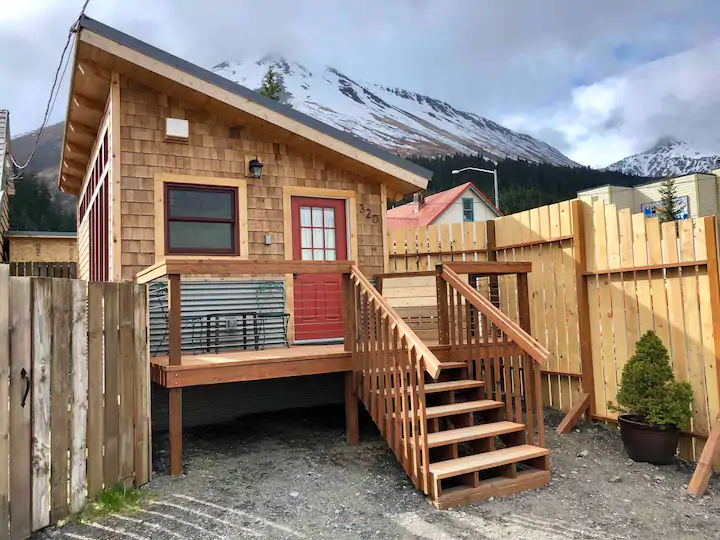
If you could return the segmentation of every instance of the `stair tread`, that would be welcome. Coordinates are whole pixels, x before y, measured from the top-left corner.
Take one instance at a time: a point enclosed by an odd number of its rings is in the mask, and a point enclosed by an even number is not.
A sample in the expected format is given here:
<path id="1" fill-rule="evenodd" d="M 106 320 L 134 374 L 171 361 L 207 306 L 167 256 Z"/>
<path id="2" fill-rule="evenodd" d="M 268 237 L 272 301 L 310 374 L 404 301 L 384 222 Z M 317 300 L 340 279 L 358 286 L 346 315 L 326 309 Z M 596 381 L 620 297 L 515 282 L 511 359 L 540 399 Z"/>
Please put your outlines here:
<path id="1" fill-rule="evenodd" d="M 467 367 L 467 362 L 465 361 L 443 361 L 439 363 L 441 371 L 443 369 L 449 369 Z"/>
<path id="2" fill-rule="evenodd" d="M 497 467 L 530 459 L 544 456 L 550 454 L 548 449 L 526 444 L 479 454 L 429 464 L 430 472 L 436 480 L 457 476 L 471 472 Z"/>
<path id="3" fill-rule="evenodd" d="M 425 393 L 431 393 L 454 390 L 459 390 L 482 387 L 485 385 L 484 381 L 468 380 L 456 380 L 452 381 L 446 381 L 442 382 L 425 384 Z"/>
<path id="4" fill-rule="evenodd" d="M 525 429 L 525 425 L 508 421 L 495 422 L 446 430 L 428 434 L 428 444 L 430 448 L 451 444 L 467 441 L 493 437 L 504 434 L 521 431 Z M 415 442 L 411 439 L 410 444 Z"/>
<path id="5" fill-rule="evenodd" d="M 424 389 L 426 394 L 454 390 L 462 390 L 474 388 L 479 388 L 485 386 L 485 381 L 465 380 L 457 380 L 455 381 L 447 381 L 436 383 L 429 383 L 425 384 Z M 407 393 L 412 389 L 409 385 L 406 389 Z M 391 395 L 394 395 L 395 389 L 390 390 Z M 383 393 L 379 388 L 376 392 L 379 394 Z"/>
<path id="6" fill-rule="evenodd" d="M 481 480 L 477 487 L 473 487 L 464 485 L 443 489 L 442 494 L 435 500 L 430 500 L 437 509 L 446 509 L 485 500 L 489 498 L 517 493 L 530 489 L 535 489 L 547 484 L 550 480 L 550 471 L 531 468 L 519 471 L 516 478 L 502 477 L 497 477 Z"/>
<path id="7" fill-rule="evenodd" d="M 428 407 L 426 411 L 426 418 L 433 418 L 473 412 L 504 407 L 504 403 L 502 402 L 491 400 L 476 400 L 465 402 Z"/>

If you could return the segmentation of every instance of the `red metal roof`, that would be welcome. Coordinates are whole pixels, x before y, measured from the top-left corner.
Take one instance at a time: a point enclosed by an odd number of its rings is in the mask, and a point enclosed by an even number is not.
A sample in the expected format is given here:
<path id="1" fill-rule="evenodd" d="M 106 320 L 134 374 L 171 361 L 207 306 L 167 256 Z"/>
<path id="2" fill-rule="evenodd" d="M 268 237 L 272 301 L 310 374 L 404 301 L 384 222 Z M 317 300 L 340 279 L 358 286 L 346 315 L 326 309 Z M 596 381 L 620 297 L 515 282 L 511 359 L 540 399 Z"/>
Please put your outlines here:
<path id="1" fill-rule="evenodd" d="M 503 215 L 472 182 L 468 182 L 452 188 L 426 197 L 424 205 L 418 210 L 415 201 L 388 210 L 387 217 L 388 228 L 405 228 L 430 225 L 454 202 L 469 188 L 474 191 L 483 202 L 495 213 L 499 216 Z"/>

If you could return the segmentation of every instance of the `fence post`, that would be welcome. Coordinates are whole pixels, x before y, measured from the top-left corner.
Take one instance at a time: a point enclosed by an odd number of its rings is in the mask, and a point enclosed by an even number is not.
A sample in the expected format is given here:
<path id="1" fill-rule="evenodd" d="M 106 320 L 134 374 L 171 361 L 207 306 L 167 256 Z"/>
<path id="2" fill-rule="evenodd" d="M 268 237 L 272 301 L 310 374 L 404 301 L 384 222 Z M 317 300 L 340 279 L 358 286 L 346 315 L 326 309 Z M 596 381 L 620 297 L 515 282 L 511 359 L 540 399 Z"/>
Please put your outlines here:
<path id="1" fill-rule="evenodd" d="M 0 468 L 0 538 L 9 538 L 9 458 L 10 454 L 9 447 L 10 440 L 9 435 L 10 428 L 9 415 L 9 395 L 10 367 L 9 363 L 10 353 L 10 337 L 9 333 L 10 321 L 9 297 L 10 287 L 9 266 L 4 264 L 0 266 Z"/>
<path id="2" fill-rule="evenodd" d="M 714 360 L 716 367 L 720 359 L 720 304 L 720 278 L 718 262 L 717 235 L 717 224 L 715 216 L 702 218 L 705 223 L 707 265 L 709 281 L 711 314 L 712 318 L 714 349 Z M 716 460 L 720 454 L 720 414 L 713 424 L 705 446 L 699 460 L 695 471 L 688 486 L 688 491 L 696 497 L 701 496 L 705 491 Z M 720 391 L 720 370 L 716 372 L 716 383 Z"/>
<path id="3" fill-rule="evenodd" d="M 445 345 L 450 343 L 449 312 L 448 299 L 448 285 L 442 277 L 442 264 L 436 265 L 436 284 L 437 298 L 438 320 L 438 334 L 439 344 Z"/>
<path id="4" fill-rule="evenodd" d="M 181 291 L 179 275 L 168 275 L 168 304 L 169 316 L 168 320 L 169 350 L 169 356 L 168 361 L 170 366 L 180 365 L 182 352 L 181 319 Z M 169 393 L 169 430 L 170 452 L 170 474 L 178 477 L 182 472 L 182 388 L 170 388 Z"/>

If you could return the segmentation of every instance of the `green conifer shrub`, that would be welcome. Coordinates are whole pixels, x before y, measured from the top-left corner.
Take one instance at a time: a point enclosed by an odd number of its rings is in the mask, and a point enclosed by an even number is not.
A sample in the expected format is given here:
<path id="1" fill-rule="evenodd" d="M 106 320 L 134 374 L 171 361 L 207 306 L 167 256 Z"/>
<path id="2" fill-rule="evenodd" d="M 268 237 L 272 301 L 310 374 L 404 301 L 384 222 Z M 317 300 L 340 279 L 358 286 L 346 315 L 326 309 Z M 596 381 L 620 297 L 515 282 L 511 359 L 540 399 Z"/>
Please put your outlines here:
<path id="1" fill-rule="evenodd" d="M 624 366 L 620 386 L 616 396 L 617 404 L 608 403 L 609 407 L 615 411 L 639 416 L 647 423 L 663 427 L 669 426 L 686 427 L 691 417 L 692 389 L 689 383 L 676 381 L 674 376 L 667 349 L 654 331 L 648 331 L 637 341 L 635 353 Z"/>

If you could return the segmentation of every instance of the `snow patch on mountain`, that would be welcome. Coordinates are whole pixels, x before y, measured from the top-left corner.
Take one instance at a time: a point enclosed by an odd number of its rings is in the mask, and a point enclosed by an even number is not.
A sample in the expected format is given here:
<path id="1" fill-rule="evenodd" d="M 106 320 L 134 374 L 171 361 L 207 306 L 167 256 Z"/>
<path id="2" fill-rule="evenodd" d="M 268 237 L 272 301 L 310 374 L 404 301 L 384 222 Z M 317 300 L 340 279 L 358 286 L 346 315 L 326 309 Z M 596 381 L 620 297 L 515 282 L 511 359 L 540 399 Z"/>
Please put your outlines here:
<path id="1" fill-rule="evenodd" d="M 705 144 L 691 143 L 670 138 L 663 138 L 649 150 L 626 158 L 610 165 L 605 169 L 647 177 L 679 176 L 691 173 L 707 173 L 714 169 L 720 168 L 720 141 L 715 144 Z"/>
<path id="2" fill-rule="evenodd" d="M 258 89 L 265 74 L 270 66 L 278 74 L 283 91 L 280 97 L 281 101 L 306 114 L 332 126 L 351 133 L 401 156 L 422 155 L 427 156 L 456 153 L 480 154 L 494 159 L 509 158 L 571 166 L 578 165 L 555 148 L 528 135 L 513 131 L 478 115 L 460 110 L 443 101 L 410 91 L 376 84 L 359 82 L 330 66 L 315 72 L 300 64 L 280 58 L 267 57 L 255 62 L 223 61 L 212 69 L 215 73 L 251 89 Z"/>

